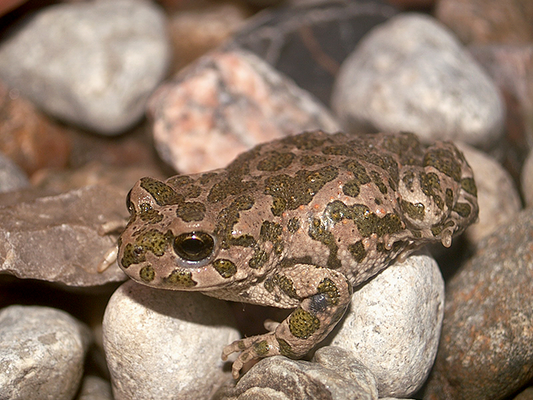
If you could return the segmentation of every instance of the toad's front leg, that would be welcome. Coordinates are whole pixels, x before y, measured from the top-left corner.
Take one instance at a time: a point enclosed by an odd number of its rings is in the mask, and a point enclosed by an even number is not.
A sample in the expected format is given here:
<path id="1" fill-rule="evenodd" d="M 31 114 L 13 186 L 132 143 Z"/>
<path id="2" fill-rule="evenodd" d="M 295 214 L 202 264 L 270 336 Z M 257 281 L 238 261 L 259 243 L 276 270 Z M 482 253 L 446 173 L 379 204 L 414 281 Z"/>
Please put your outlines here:
<path id="1" fill-rule="evenodd" d="M 351 298 L 352 288 L 344 275 L 336 271 L 305 264 L 299 264 L 284 270 L 270 278 L 272 291 L 278 291 L 280 295 L 284 295 L 300 300 L 299 306 L 282 322 L 272 332 L 236 341 L 224 348 L 222 357 L 225 361 L 229 355 L 235 352 L 241 352 L 237 359 L 233 364 L 232 372 L 234 378 L 238 378 L 240 371 L 246 361 L 280 354 L 292 358 L 299 358 L 303 356 L 313 347 L 327 336 L 344 314 Z"/>

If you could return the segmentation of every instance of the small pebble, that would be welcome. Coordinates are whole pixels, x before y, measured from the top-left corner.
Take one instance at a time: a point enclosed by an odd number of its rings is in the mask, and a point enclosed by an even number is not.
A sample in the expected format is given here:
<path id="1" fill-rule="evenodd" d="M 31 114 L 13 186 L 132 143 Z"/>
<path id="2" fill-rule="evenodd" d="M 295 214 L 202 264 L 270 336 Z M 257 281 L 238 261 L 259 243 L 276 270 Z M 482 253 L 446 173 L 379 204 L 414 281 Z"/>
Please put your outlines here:
<path id="1" fill-rule="evenodd" d="M 407 397 L 416 392 L 426 380 L 436 356 L 444 308 L 444 283 L 437 264 L 430 256 L 417 254 L 409 256 L 404 262 L 397 262 L 390 266 L 368 283 L 354 292 L 349 310 L 339 328 L 333 331 L 334 335 L 331 345 L 350 350 L 375 375 L 380 396 Z"/>
<path id="2" fill-rule="evenodd" d="M 166 32 L 165 18 L 159 8 L 151 2 L 142 1 L 117 0 L 59 4 L 43 8 L 27 19 L 0 45 L 0 76 L 12 87 L 17 89 L 42 109 L 54 116 L 69 122 L 105 135 L 112 135 L 120 133 L 140 120 L 144 114 L 146 99 L 165 75 L 170 59 L 170 47 Z"/>
<path id="3" fill-rule="evenodd" d="M 240 338 L 237 330 L 232 322 L 230 310 L 225 302 L 211 298 L 199 293 L 159 290 L 128 281 L 115 292 L 109 301 L 104 318 L 103 327 L 104 346 L 116 400 L 127 399 L 207 399 L 222 383 L 230 378 L 230 368 L 225 368 L 220 356 L 224 346 Z"/>
<path id="4" fill-rule="evenodd" d="M 91 340 L 89 329 L 65 312 L 47 307 L 29 306 L 10 306 L 0 311 L 0 386 L 2 399 L 22 399 L 43 400 L 47 399 L 62 400 L 69 400 L 73 399 L 82 378 L 85 355 Z"/>
<path id="5" fill-rule="evenodd" d="M 371 31 L 343 64 L 337 78 L 332 98 L 333 109 L 346 129 L 353 131 L 368 129 L 380 131 L 415 131 L 423 141 L 430 142 L 437 140 L 461 140 L 470 144 L 487 147 L 501 137 L 505 114 L 504 103 L 495 85 L 451 33 L 431 17 L 420 14 L 406 13 L 395 17 Z"/>
<path id="6" fill-rule="evenodd" d="M 242 50 L 224 52 L 212 52 L 204 56 L 179 73 L 174 80 L 161 86 L 150 99 L 149 109 L 153 122 L 153 131 L 156 148 L 163 159 L 181 173 L 194 173 L 224 167 L 240 153 L 260 143 L 308 130 L 321 129 L 331 132 L 339 130 L 339 126 L 326 108 L 311 95 L 298 87 L 290 80 L 276 71 L 269 65 L 253 54 Z"/>

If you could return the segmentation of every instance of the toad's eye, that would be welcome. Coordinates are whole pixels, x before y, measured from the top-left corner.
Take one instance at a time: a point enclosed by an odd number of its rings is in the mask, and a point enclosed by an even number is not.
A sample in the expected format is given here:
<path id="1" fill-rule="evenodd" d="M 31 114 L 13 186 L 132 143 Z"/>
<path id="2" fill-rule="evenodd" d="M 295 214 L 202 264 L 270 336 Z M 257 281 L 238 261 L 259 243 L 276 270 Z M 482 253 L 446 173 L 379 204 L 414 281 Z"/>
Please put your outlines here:
<path id="1" fill-rule="evenodd" d="M 131 201 L 131 194 L 132 190 L 130 190 L 127 195 L 126 198 L 126 205 L 128 210 L 131 216 L 132 215 L 136 212 L 135 211 L 134 207 Z"/>
<path id="2" fill-rule="evenodd" d="M 178 236 L 174 239 L 173 246 L 175 253 L 183 260 L 187 262 L 193 262 L 195 263 L 210 259 L 214 252 L 215 243 L 213 238 L 208 233 L 198 231 L 200 232 L 194 232 L 184 233 Z"/>

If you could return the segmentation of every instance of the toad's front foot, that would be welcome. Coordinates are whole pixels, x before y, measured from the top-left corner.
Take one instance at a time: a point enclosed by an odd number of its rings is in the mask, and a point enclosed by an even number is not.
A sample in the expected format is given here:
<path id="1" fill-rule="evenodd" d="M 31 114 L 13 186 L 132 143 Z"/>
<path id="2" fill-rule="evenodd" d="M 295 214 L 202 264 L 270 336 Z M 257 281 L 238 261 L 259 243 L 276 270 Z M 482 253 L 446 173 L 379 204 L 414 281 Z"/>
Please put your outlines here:
<path id="1" fill-rule="evenodd" d="M 240 352 L 239 356 L 234 362 L 232 368 L 232 374 L 234 379 L 238 378 L 241 370 L 245 363 L 253 359 L 257 359 L 269 356 L 277 355 L 281 354 L 279 344 L 274 332 L 271 332 L 266 334 L 254 336 L 238 340 L 224 347 L 222 355 L 222 360 L 227 360 L 228 356 L 233 353 Z"/>

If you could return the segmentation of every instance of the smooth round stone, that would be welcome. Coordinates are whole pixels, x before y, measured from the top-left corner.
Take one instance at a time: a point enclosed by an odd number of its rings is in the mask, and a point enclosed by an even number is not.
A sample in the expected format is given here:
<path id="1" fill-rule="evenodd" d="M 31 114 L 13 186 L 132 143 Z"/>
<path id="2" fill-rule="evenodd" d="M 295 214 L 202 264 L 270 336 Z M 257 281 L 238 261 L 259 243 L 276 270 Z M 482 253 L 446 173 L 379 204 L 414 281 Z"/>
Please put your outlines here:
<path id="1" fill-rule="evenodd" d="M 333 109 L 347 130 L 409 131 L 417 133 L 423 141 L 430 142 L 437 140 L 461 140 L 473 145 L 488 146 L 496 141 L 502 134 L 505 112 L 504 104 L 497 88 L 488 76 L 460 44 L 456 38 L 433 18 L 421 14 L 407 13 L 393 18 L 371 31 L 342 65 L 337 79 L 332 97 Z"/>
<path id="2" fill-rule="evenodd" d="M 163 159 L 181 173 L 195 173 L 224 167 L 235 159 L 237 155 L 261 143 L 309 130 L 321 129 L 330 132 L 339 131 L 339 125 L 326 108 L 310 94 L 303 90 L 254 54 L 243 50 L 210 52 L 182 71 L 172 81 L 161 86 L 149 100 L 149 111 L 153 121 L 153 134 L 157 150 Z"/>
<path id="3" fill-rule="evenodd" d="M 27 176 L 17 165 L 4 155 L 0 152 L 0 192 L 8 192 L 28 187 L 30 186 L 30 184 Z"/>
<path id="4" fill-rule="evenodd" d="M 331 345 L 351 350 L 356 356 L 376 377 L 380 397 L 407 397 L 416 392 L 426 380 L 436 356 L 444 308 L 444 283 L 437 264 L 430 256 L 417 254 L 409 257 L 403 262 L 396 262 L 358 290 L 353 294 L 350 307 L 344 319 L 336 329 Z"/>
<path id="5" fill-rule="evenodd" d="M 533 315 L 533 209 L 529 208 L 518 214 L 512 222 L 499 226 L 497 231 L 482 240 L 473 256 L 453 277 L 447 285 L 445 314 L 437 359 L 427 386 L 424 399 L 435 400 L 507 399 L 533 379 L 533 331 L 532 327 Z"/>
<path id="6" fill-rule="evenodd" d="M 0 311 L 0 386 L 2 399 L 21 399 L 44 400 L 50 399 L 65 400 L 70 400 L 74 398 L 82 378 L 85 355 L 91 341 L 90 330 L 65 312 L 47 307 L 33 306 L 10 306 Z"/>
<path id="7" fill-rule="evenodd" d="M 521 172 L 521 183 L 522 191 L 527 207 L 533 207 L 533 151 L 529 153 L 529 154 L 525 162 Z"/>
<path id="8" fill-rule="evenodd" d="M 161 290 L 147 287 L 128 280 L 112 295 L 106 310 L 103 323 L 103 338 L 106 357 L 111 376 L 115 399 L 174 399 L 208 398 L 222 383 L 230 377 L 230 368 L 224 368 L 224 363 L 221 359 L 222 347 L 240 338 L 232 318 L 230 310 L 225 302 L 205 296 L 199 293 Z"/>
<path id="9" fill-rule="evenodd" d="M 456 145 L 463 153 L 467 161 L 473 170 L 477 189 L 477 195 L 479 207 L 479 218 L 478 222 L 468 227 L 465 232 L 466 236 L 471 243 L 477 245 L 483 237 L 488 235 L 496 230 L 500 224 L 506 223 L 514 219 L 521 209 L 521 202 L 519 193 L 509 173 L 495 160 L 486 154 L 472 147 L 457 141 Z"/>
<path id="10" fill-rule="evenodd" d="M 110 135 L 120 133 L 141 119 L 144 114 L 146 100 L 151 92 L 164 77 L 170 60 L 170 45 L 166 34 L 165 17 L 158 7 L 152 3 L 143 1 L 116 0 L 54 5 L 43 9 L 23 22 L 0 46 L 0 76 L 11 86 L 18 89 L 42 109 L 56 117 L 103 134 Z"/>

